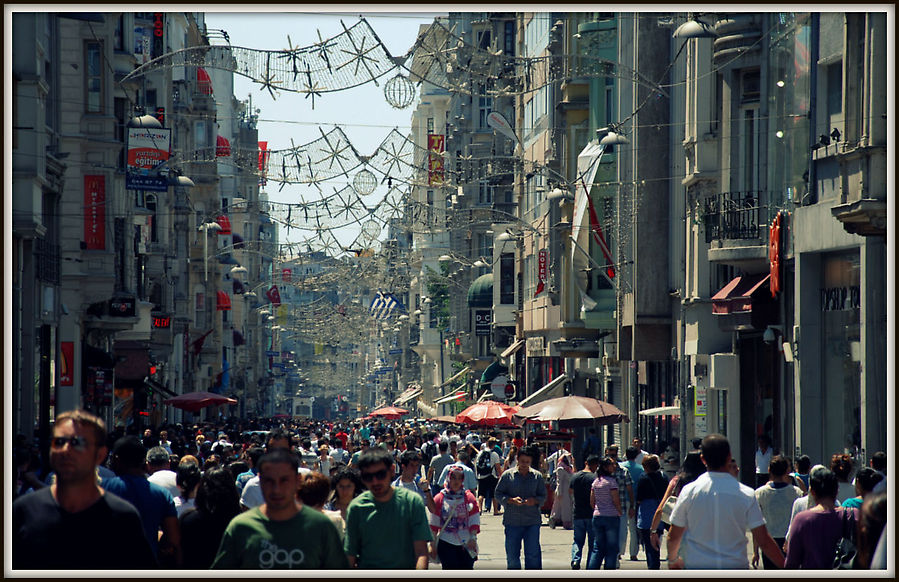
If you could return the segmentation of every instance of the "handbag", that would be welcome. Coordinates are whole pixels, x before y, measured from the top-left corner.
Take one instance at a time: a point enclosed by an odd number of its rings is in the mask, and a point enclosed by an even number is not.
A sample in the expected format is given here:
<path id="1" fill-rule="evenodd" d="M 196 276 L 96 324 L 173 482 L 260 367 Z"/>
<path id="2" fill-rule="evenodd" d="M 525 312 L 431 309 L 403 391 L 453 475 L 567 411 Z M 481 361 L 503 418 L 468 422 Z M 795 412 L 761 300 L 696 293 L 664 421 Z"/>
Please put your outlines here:
<path id="1" fill-rule="evenodd" d="M 832 569 L 852 569 L 854 565 L 854 561 L 857 554 L 856 537 L 856 533 L 857 529 L 854 514 L 851 510 L 843 510 L 842 511 L 842 531 L 840 539 L 837 541 Z"/>
<path id="2" fill-rule="evenodd" d="M 673 510 L 677 502 L 677 495 L 669 495 L 665 501 L 662 508 L 661 521 L 669 525 L 670 525 L 670 517 Z"/>

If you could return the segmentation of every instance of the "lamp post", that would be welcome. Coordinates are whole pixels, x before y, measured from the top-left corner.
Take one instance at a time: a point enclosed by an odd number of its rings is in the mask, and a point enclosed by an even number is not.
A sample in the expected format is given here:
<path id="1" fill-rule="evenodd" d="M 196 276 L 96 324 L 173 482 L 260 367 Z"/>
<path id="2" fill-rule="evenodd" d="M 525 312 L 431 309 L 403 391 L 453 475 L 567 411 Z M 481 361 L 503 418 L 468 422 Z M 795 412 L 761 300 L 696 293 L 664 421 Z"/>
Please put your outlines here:
<path id="1" fill-rule="evenodd" d="M 212 230 L 216 232 L 221 231 L 222 227 L 216 222 L 213 221 L 204 223 L 198 227 L 198 231 L 202 231 L 204 234 L 204 282 L 208 284 L 208 231 Z"/>

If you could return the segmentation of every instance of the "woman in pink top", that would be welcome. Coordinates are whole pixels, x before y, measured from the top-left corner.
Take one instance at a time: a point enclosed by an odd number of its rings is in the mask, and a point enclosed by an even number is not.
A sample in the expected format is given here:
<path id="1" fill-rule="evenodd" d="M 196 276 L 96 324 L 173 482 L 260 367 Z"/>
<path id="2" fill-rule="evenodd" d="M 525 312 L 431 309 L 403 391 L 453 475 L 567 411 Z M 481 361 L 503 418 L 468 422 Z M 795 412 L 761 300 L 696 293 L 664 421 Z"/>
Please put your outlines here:
<path id="1" fill-rule="evenodd" d="M 619 534 L 620 518 L 622 514 L 622 508 L 620 500 L 617 481 L 614 476 L 617 464 L 613 458 L 605 457 L 600 461 L 597 471 L 597 476 L 592 485 L 590 496 L 591 504 L 594 508 L 592 522 L 594 533 L 594 548 L 587 565 L 587 569 L 599 569 L 605 560 L 605 569 L 617 569 L 618 565 Z"/>

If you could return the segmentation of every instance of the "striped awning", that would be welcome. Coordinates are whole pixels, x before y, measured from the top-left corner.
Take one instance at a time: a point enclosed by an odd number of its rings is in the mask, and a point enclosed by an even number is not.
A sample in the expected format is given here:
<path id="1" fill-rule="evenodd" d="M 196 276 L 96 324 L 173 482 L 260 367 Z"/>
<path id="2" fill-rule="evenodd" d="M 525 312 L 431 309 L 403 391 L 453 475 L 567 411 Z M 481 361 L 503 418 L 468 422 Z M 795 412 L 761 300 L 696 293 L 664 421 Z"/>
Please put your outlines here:
<path id="1" fill-rule="evenodd" d="M 525 339 L 519 339 L 503 351 L 500 355 L 501 358 L 505 358 L 510 356 L 516 353 L 525 343 Z"/>
<path id="2" fill-rule="evenodd" d="M 541 388 L 518 403 L 519 406 L 523 407 L 528 405 L 537 403 L 548 398 L 552 394 L 555 389 L 560 388 L 569 377 L 564 373 L 552 380 Z"/>
<path id="3" fill-rule="evenodd" d="M 438 399 L 435 402 L 435 404 L 442 404 L 453 401 L 460 401 L 465 400 L 468 394 L 468 390 L 458 390 L 448 395 Z"/>
<path id="4" fill-rule="evenodd" d="M 436 389 L 440 390 L 444 388 L 456 380 L 460 378 L 464 375 L 471 371 L 470 366 L 464 368 L 460 371 L 451 377 L 440 384 L 440 385 L 436 386 Z"/>
<path id="5" fill-rule="evenodd" d="M 420 386 L 414 385 L 401 394 L 394 402 L 394 406 L 399 406 L 411 401 L 422 393 L 424 391 Z"/>

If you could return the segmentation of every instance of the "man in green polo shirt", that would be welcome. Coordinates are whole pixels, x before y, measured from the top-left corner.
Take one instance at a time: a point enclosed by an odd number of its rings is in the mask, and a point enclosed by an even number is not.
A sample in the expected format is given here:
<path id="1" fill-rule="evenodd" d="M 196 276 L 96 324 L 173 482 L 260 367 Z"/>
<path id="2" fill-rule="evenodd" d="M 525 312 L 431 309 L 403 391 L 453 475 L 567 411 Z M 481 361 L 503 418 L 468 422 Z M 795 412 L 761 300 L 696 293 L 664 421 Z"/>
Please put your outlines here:
<path id="1" fill-rule="evenodd" d="M 341 550 L 340 536 L 332 521 L 322 513 L 300 503 L 296 498 L 300 475 L 298 475 L 299 461 L 296 455 L 281 448 L 260 457 L 258 468 L 260 484 L 265 504 L 235 516 L 226 529 L 213 564 L 212 569 L 339 569 L 348 567 L 346 556 Z"/>
<path id="2" fill-rule="evenodd" d="M 362 479 L 369 489 L 351 501 L 347 509 L 346 528 L 344 548 L 351 567 L 367 569 L 428 569 L 427 544 L 432 538 L 424 503 L 419 495 L 404 488 L 393 488 L 394 466 L 392 455 L 387 451 L 375 446 L 359 458 L 359 467 Z"/>

